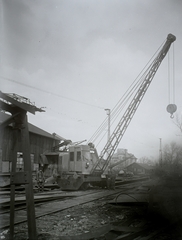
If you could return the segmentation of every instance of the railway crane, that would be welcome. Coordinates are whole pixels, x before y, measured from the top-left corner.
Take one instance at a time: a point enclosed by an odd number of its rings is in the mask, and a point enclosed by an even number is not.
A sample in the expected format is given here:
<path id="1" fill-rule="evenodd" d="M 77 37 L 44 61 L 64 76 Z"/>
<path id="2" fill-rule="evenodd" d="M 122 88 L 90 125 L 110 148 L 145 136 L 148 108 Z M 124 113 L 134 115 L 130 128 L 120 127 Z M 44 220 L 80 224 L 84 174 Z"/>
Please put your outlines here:
<path id="1" fill-rule="evenodd" d="M 56 181 L 62 190 L 77 190 L 81 188 L 83 189 L 87 187 L 89 183 L 94 185 L 98 184 L 104 186 L 106 183 L 106 179 L 102 177 L 104 172 L 107 168 L 113 155 L 115 152 L 121 140 L 133 117 L 143 98 L 155 75 L 161 63 L 165 57 L 171 45 L 177 38 L 173 35 L 169 33 L 165 42 L 157 56 L 153 61 L 145 75 L 136 92 L 133 98 L 119 122 L 107 142 L 105 146 L 99 156 L 96 149 L 92 143 L 90 143 L 87 145 L 79 144 L 81 145 L 70 146 L 68 151 L 64 152 L 56 152 L 46 153 L 45 156 L 48 161 L 56 158 L 57 163 L 57 167 L 58 173 L 56 177 Z"/>

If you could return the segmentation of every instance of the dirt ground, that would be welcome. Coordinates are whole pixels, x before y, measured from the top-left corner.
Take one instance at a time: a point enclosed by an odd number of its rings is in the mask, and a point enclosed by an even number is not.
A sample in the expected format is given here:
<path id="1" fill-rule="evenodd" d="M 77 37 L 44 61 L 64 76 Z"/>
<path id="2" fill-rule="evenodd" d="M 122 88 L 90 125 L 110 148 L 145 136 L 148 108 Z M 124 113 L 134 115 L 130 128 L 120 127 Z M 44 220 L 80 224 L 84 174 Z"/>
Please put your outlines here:
<path id="1" fill-rule="evenodd" d="M 36 219 L 37 232 L 39 240 L 75 240 L 87 239 L 98 240 L 113 240 L 112 230 L 109 234 L 108 231 L 111 225 L 117 225 L 122 226 L 128 219 L 132 220 L 130 226 L 135 227 L 139 227 L 143 221 L 147 226 L 152 226 L 155 222 L 154 226 L 158 226 L 162 223 L 161 228 L 166 227 L 168 222 L 162 214 L 155 213 L 151 215 L 146 207 L 132 206 L 134 207 L 126 207 L 124 208 L 118 205 L 113 205 L 109 203 L 114 197 L 114 196 L 101 199 L 96 202 L 91 202 L 83 205 L 79 205 L 63 211 Z M 170 228 L 164 228 L 156 238 L 154 237 L 151 239 L 156 240 L 176 240 L 181 239 L 178 230 L 179 226 L 174 225 Z M 28 232 L 27 225 L 28 224 L 25 223 L 15 226 L 15 232 L 14 240 L 23 240 L 28 239 Z M 5 230 L 0 232 L 0 239 L 9 239 L 9 230 Z M 151 231 L 156 231 L 155 227 Z"/>
<path id="2" fill-rule="evenodd" d="M 153 193 L 155 198 L 157 195 L 157 205 L 150 209 L 148 205 L 142 205 L 134 204 L 129 206 L 125 206 L 118 204 L 111 204 L 117 195 L 109 196 L 92 202 L 81 205 L 77 205 L 71 208 L 49 215 L 44 216 L 36 219 L 36 223 L 38 240 L 93 240 L 113 240 L 118 236 L 125 233 L 120 230 L 114 232 L 112 226 L 121 227 L 125 226 L 132 228 L 147 227 L 146 231 L 146 235 L 151 236 L 152 233 L 152 237 L 146 239 L 157 240 L 178 240 L 182 239 L 182 180 L 181 178 L 177 180 L 171 179 L 163 180 L 155 186 Z M 15 226 L 14 233 L 14 240 L 28 240 L 28 228 L 26 222 Z M 9 240 L 9 229 L 0 231 L 0 239 Z M 52 203 L 56 205 L 56 201 Z M 157 235 L 153 234 L 157 232 Z"/>
<path id="3" fill-rule="evenodd" d="M 65 236 L 73 236 L 82 234 L 87 233 L 92 230 L 100 227 L 105 226 L 113 222 L 120 221 L 124 218 L 128 210 L 118 211 L 118 209 L 108 205 L 107 202 L 114 197 L 98 201 L 96 202 L 92 202 L 82 205 L 78 205 L 69 209 L 51 215 L 47 215 L 36 219 L 36 223 L 39 239 L 56 239 L 56 237 Z M 15 239 L 20 240 L 28 239 L 28 232 L 27 225 L 28 224 L 25 223 L 15 226 Z M 1 232 L 1 239 L 8 239 L 8 232 L 4 231 L 5 233 Z M 2 238 L 3 235 L 6 238 Z"/>

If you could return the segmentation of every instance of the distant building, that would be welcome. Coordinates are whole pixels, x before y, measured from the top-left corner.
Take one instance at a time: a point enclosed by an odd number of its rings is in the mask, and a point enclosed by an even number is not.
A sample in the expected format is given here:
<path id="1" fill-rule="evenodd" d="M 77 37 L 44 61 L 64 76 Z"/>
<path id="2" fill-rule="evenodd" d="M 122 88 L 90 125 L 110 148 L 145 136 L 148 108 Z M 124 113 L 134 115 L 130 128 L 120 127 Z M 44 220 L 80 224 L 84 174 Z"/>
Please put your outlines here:
<path id="1" fill-rule="evenodd" d="M 120 170 L 124 169 L 125 168 L 129 165 L 137 161 L 137 158 L 132 154 L 130 152 L 129 154 L 127 149 L 117 149 L 117 151 L 113 156 L 111 160 L 111 165 L 117 165 L 114 168 L 119 171 Z M 117 164 L 118 162 L 118 166 Z"/>
<path id="2" fill-rule="evenodd" d="M 133 172 L 134 175 L 142 175 L 140 174 L 146 175 L 150 175 L 152 173 L 153 169 L 153 167 L 148 165 L 149 164 L 141 163 L 137 163 L 135 162 L 126 167 L 126 171 L 129 172 Z"/>

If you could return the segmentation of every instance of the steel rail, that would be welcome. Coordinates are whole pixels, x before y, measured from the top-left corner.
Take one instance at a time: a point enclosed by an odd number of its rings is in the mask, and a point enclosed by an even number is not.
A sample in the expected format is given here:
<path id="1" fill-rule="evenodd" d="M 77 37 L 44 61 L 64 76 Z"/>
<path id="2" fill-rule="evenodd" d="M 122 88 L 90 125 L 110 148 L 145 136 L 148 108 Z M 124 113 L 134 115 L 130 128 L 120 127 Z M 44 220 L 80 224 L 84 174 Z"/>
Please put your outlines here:
<path id="1" fill-rule="evenodd" d="M 56 200 L 55 198 L 51 201 L 45 203 L 44 201 L 41 205 L 40 202 L 37 205 L 35 202 L 35 218 L 38 218 L 43 216 L 48 215 L 61 211 L 68 209 L 77 205 L 81 205 L 90 202 L 95 201 L 102 198 L 113 195 L 116 195 L 123 192 L 123 193 L 129 190 L 133 187 L 133 189 L 138 187 L 139 185 L 139 181 L 126 181 L 121 184 L 117 186 L 116 185 L 117 190 L 109 190 L 105 189 L 105 190 L 102 189 L 96 190 L 80 191 L 68 193 L 69 192 L 61 192 L 60 195 L 65 196 L 64 200 L 60 198 Z M 26 210 L 25 212 L 25 207 L 20 209 L 15 208 L 15 218 L 14 225 L 17 225 L 27 221 Z M 0 229 L 5 229 L 10 227 L 9 216 L 9 212 L 5 212 L 7 213 L 1 214 Z M 141 181 L 142 181 L 146 180 L 142 178 Z M 55 204 L 52 204 L 53 202 L 54 201 Z M 66 198 L 67 196 L 68 194 L 68 198 Z M 73 195 L 73 197 L 70 196 Z"/>

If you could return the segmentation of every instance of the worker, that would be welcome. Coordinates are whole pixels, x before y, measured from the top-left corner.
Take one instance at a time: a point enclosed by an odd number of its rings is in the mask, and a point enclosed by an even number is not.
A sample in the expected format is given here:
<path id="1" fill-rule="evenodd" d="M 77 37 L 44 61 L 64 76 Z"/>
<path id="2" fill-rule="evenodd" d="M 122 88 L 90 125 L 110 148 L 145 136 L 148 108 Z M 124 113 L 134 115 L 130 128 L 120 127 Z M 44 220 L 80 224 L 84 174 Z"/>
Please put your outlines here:
<path id="1" fill-rule="evenodd" d="M 108 172 L 106 176 L 107 184 L 107 189 L 110 189 L 111 180 L 111 176 L 110 169 L 108 169 Z"/>
<path id="2" fill-rule="evenodd" d="M 107 179 L 107 188 L 109 189 L 113 189 L 114 191 L 115 187 L 115 183 L 116 175 L 114 171 L 114 169 L 113 171 L 110 167 L 108 170 Z"/>
<path id="3" fill-rule="evenodd" d="M 116 174 L 114 170 L 111 170 L 111 189 L 115 190 L 115 184 Z"/>
<path id="4" fill-rule="evenodd" d="M 39 192 L 44 191 L 44 184 L 45 182 L 43 170 L 43 166 L 40 166 L 39 170 L 38 170 L 36 179 L 37 179 L 38 190 Z"/>

